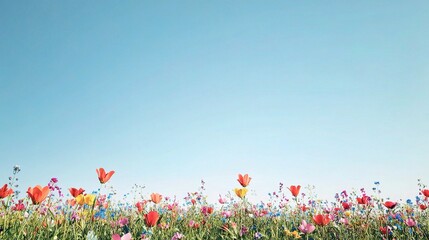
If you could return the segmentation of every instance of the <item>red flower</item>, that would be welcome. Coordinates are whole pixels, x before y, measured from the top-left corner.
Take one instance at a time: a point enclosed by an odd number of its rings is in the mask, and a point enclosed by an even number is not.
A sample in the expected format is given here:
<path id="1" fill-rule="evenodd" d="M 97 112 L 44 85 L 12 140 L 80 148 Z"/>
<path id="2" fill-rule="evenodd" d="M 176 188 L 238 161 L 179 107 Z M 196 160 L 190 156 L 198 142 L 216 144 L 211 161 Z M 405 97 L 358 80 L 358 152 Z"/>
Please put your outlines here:
<path id="1" fill-rule="evenodd" d="M 302 204 L 299 208 L 304 212 L 308 210 L 309 209 L 311 209 L 304 204 Z"/>
<path id="2" fill-rule="evenodd" d="M 83 193 L 85 190 L 81 188 L 77 189 L 78 188 L 69 188 L 69 190 L 71 194 L 75 199 L 78 195 L 83 194 Z"/>
<path id="3" fill-rule="evenodd" d="M 347 202 L 342 202 L 342 207 L 343 205 L 344 210 L 346 210 L 350 209 L 352 204 Z"/>
<path id="4" fill-rule="evenodd" d="M 360 204 L 368 204 L 370 200 L 370 197 L 369 197 L 365 195 L 361 198 L 357 197 L 359 198 L 356 199 L 359 205 Z"/>
<path id="5" fill-rule="evenodd" d="M 425 197 L 429 197 L 429 189 L 425 189 L 421 191 L 422 193 Z"/>
<path id="6" fill-rule="evenodd" d="M 116 171 L 111 171 L 107 173 L 105 172 L 104 168 L 98 168 L 100 169 L 96 169 L 96 173 L 97 172 L 100 183 L 103 184 L 109 181 L 109 180 L 115 172 Z"/>
<path id="7" fill-rule="evenodd" d="M 388 201 L 387 200 L 384 204 L 384 206 L 390 209 L 392 209 L 398 204 L 396 202 Z"/>
<path id="8" fill-rule="evenodd" d="M 240 175 L 239 173 L 237 181 L 241 184 L 242 187 L 247 187 L 249 184 L 251 180 L 251 178 L 247 175 L 249 174 L 245 174 L 244 177 L 241 173 Z"/>
<path id="9" fill-rule="evenodd" d="M 156 226 L 157 222 L 159 219 L 159 215 L 157 211 L 150 211 L 149 213 L 144 215 L 145 221 L 146 226 L 151 227 Z"/>
<path id="10" fill-rule="evenodd" d="M 144 209 L 144 207 L 147 202 L 146 200 L 138 202 L 134 205 L 137 207 L 138 212 L 142 212 Z"/>
<path id="11" fill-rule="evenodd" d="M 391 231 L 391 227 L 387 226 L 385 227 L 381 227 L 379 228 L 381 233 L 385 235 L 386 234 L 390 233 Z"/>
<path id="12" fill-rule="evenodd" d="M 420 204 L 419 207 L 421 210 L 426 210 L 427 208 L 427 206 L 423 204 Z"/>
<path id="13" fill-rule="evenodd" d="M 5 198 L 14 193 L 15 192 L 11 189 L 9 189 L 7 184 L 3 184 L 5 185 L 1 188 L 0 189 L 0 199 L 1 199 Z"/>
<path id="14" fill-rule="evenodd" d="M 34 205 L 35 204 L 39 204 L 45 200 L 48 195 L 50 191 L 49 186 L 46 186 L 42 188 L 40 185 L 38 185 L 33 188 L 29 187 L 27 191 L 28 196 L 30 197 Z"/>
<path id="15" fill-rule="evenodd" d="M 329 225 L 330 219 L 330 218 L 328 214 L 324 215 L 320 214 L 313 216 L 313 221 L 314 221 L 316 225 L 323 226 L 327 225 L 328 223 Z"/>
<path id="16" fill-rule="evenodd" d="M 292 185 L 289 189 L 294 197 L 297 197 L 300 191 L 301 186 L 299 185 L 296 186 Z"/>

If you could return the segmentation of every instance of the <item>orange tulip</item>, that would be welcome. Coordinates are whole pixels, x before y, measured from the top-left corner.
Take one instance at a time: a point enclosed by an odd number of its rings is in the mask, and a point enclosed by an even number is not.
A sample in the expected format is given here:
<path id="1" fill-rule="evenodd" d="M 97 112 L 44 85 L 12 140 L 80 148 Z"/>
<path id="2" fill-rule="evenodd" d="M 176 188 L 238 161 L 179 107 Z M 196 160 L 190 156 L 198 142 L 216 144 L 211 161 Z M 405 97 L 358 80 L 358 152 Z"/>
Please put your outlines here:
<path id="1" fill-rule="evenodd" d="M 251 178 L 247 175 L 249 174 L 245 174 L 244 177 L 241 173 L 240 175 L 239 173 L 237 181 L 241 184 L 242 187 L 247 187 L 249 184 L 251 180 Z"/>
<path id="2" fill-rule="evenodd" d="M 105 172 L 104 168 L 98 168 L 100 169 L 96 169 L 96 173 L 97 172 L 100 183 L 103 184 L 107 182 L 108 182 L 111 177 L 115 172 L 116 171 L 111 171 L 107 173 Z"/>
<path id="3" fill-rule="evenodd" d="M 151 196 L 151 201 L 155 203 L 156 204 L 160 203 L 162 199 L 162 195 L 161 195 L 157 193 L 152 193 Z"/>
<path id="4" fill-rule="evenodd" d="M 83 194 L 83 193 L 85 190 L 81 188 L 77 189 L 78 188 L 70 188 L 69 190 L 71 194 L 75 199 L 78 195 Z"/>
<path id="5" fill-rule="evenodd" d="M 297 197 L 300 191 L 301 186 L 300 185 L 296 186 L 292 185 L 289 189 L 294 197 Z"/>
<path id="6" fill-rule="evenodd" d="M 5 185 L 1 188 L 0 189 L 0 199 L 7 197 L 10 195 L 14 193 L 15 192 L 11 189 L 9 189 L 7 184 L 3 184 Z"/>
<path id="7" fill-rule="evenodd" d="M 33 188 L 29 187 L 27 191 L 28 196 L 30 197 L 34 205 L 35 204 L 39 204 L 44 201 L 50 192 L 50 190 L 48 186 L 43 187 L 43 188 L 39 185 L 38 185 Z"/>
<path id="8" fill-rule="evenodd" d="M 156 225 L 159 219 L 159 215 L 158 212 L 154 211 L 150 211 L 149 213 L 144 215 L 145 220 L 145 224 L 149 227 L 157 226 Z"/>

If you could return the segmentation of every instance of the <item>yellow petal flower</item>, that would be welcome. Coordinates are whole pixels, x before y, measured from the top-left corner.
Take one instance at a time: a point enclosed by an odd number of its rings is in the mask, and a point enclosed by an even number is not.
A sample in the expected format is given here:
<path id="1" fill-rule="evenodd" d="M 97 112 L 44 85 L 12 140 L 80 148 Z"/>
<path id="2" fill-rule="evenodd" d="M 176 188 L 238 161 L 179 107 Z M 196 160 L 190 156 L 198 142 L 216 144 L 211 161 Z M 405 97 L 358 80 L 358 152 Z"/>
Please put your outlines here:
<path id="1" fill-rule="evenodd" d="M 77 204 L 82 205 L 85 203 L 84 196 L 85 195 L 82 194 L 78 195 L 75 199 Z"/>
<path id="2" fill-rule="evenodd" d="M 238 188 L 234 189 L 235 192 L 238 197 L 242 199 L 246 196 L 248 189 L 244 188 Z"/>
<path id="3" fill-rule="evenodd" d="M 85 195 L 85 203 L 90 206 L 92 206 L 94 203 L 96 196 L 92 194 L 87 194 L 89 195 Z"/>

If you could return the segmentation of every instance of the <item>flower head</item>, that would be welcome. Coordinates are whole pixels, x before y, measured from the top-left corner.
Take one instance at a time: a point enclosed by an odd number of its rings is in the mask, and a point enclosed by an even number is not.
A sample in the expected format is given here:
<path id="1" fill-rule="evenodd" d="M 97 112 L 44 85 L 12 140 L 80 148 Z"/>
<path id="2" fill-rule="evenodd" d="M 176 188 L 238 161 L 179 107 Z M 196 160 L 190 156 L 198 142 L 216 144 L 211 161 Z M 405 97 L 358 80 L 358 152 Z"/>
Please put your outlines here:
<path id="1" fill-rule="evenodd" d="M 239 173 L 237 181 L 241 184 L 242 187 L 247 187 L 249 184 L 251 180 L 251 176 L 250 178 L 247 173 L 246 175 L 245 173 L 244 177 L 241 173 L 240 175 Z"/>
<path id="2" fill-rule="evenodd" d="M 29 196 L 33 203 L 34 204 L 39 204 L 45 200 L 48 195 L 50 191 L 48 186 L 43 187 L 43 188 L 39 185 L 38 185 L 33 188 L 29 187 L 27 191 L 28 196 Z"/>
<path id="3" fill-rule="evenodd" d="M 301 224 L 298 228 L 302 233 L 307 234 L 311 233 L 315 230 L 315 226 L 310 223 L 308 223 L 304 220 L 303 219 Z"/>
<path id="4" fill-rule="evenodd" d="M 109 180 L 115 172 L 116 171 L 111 171 L 107 173 L 106 172 L 104 169 L 105 168 L 98 168 L 100 169 L 96 169 L 96 170 L 98 177 L 99 180 L 101 184 L 104 184 L 109 181 Z"/>
<path id="5" fill-rule="evenodd" d="M 388 201 L 387 200 L 384 204 L 384 206 L 390 209 L 392 209 L 398 204 L 396 202 Z"/>
<path id="6" fill-rule="evenodd" d="M 413 219 L 411 218 L 409 218 L 405 220 L 405 224 L 409 227 L 413 227 L 416 226 L 417 222 Z"/>
<path id="7" fill-rule="evenodd" d="M 234 189 L 235 192 L 238 197 L 242 199 L 246 196 L 248 189 L 244 188 L 238 188 Z"/>
<path id="8" fill-rule="evenodd" d="M 69 188 L 69 191 L 71 195 L 75 198 L 79 195 L 80 195 L 81 193 L 82 195 L 85 190 L 81 188 L 77 189 L 78 188 Z"/>
<path id="9" fill-rule="evenodd" d="M 156 226 L 157 223 L 159 219 L 159 215 L 157 211 L 150 211 L 150 212 L 144 215 L 145 222 L 146 226 L 151 227 Z"/>
<path id="10" fill-rule="evenodd" d="M 324 215 L 320 214 L 313 216 L 313 220 L 317 225 L 322 226 L 328 225 L 330 221 L 330 218 L 328 214 Z"/>
<path id="11" fill-rule="evenodd" d="M 289 187 L 289 191 L 290 190 L 292 195 L 295 197 L 297 197 L 300 191 L 301 186 L 299 185 L 295 186 L 293 185 Z"/>
<path id="12" fill-rule="evenodd" d="M 3 184 L 5 185 L 1 188 L 0 189 L 0 199 L 5 198 L 14 193 L 15 192 L 11 189 L 7 187 L 9 186 L 7 184 Z"/>
<path id="13" fill-rule="evenodd" d="M 429 197 L 429 189 L 425 189 L 421 191 L 422 193 L 425 197 Z"/>
<path id="14" fill-rule="evenodd" d="M 122 236 L 122 237 L 118 234 L 116 234 L 112 235 L 112 240 L 131 240 L 132 238 L 132 237 L 131 233 L 128 233 Z"/>
<path id="15" fill-rule="evenodd" d="M 162 199 L 162 195 L 161 195 L 157 193 L 152 193 L 151 196 L 151 201 L 156 204 L 160 203 Z"/>

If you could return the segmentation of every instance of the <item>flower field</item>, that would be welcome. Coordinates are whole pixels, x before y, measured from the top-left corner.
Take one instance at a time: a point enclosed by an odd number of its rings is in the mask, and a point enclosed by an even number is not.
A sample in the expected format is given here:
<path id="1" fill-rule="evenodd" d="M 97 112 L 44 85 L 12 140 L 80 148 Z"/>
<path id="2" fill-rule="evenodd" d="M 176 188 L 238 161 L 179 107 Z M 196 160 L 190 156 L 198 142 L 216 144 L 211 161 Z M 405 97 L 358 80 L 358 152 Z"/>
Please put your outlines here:
<path id="1" fill-rule="evenodd" d="M 204 181 L 198 191 L 185 194 L 183 198 L 178 199 L 165 196 L 161 193 L 149 193 L 139 192 L 133 201 L 122 201 L 112 198 L 112 192 L 105 186 L 115 178 L 114 171 L 106 171 L 102 168 L 96 169 L 93 181 L 99 181 L 101 188 L 91 193 L 80 186 L 70 186 L 63 193 L 57 178 L 53 178 L 45 185 L 30 186 L 22 198 L 17 194 L 19 166 L 15 166 L 9 181 L 0 188 L 0 239 L 112 239 L 116 240 L 133 239 L 308 239 L 429 239 L 429 220 L 427 210 L 429 195 L 429 189 L 419 181 L 415 196 L 404 202 L 380 198 L 379 182 L 374 182 L 374 188 L 368 192 L 364 189 L 349 192 L 345 190 L 336 194 L 331 201 L 313 198 L 312 189 L 303 188 L 299 185 L 284 186 L 281 182 L 277 191 L 269 194 L 269 200 L 264 202 L 251 202 L 245 197 L 252 185 L 252 178 L 247 174 L 239 174 L 231 177 L 231 188 L 235 188 L 231 194 L 219 195 L 217 202 L 208 202 L 204 192 Z"/>

